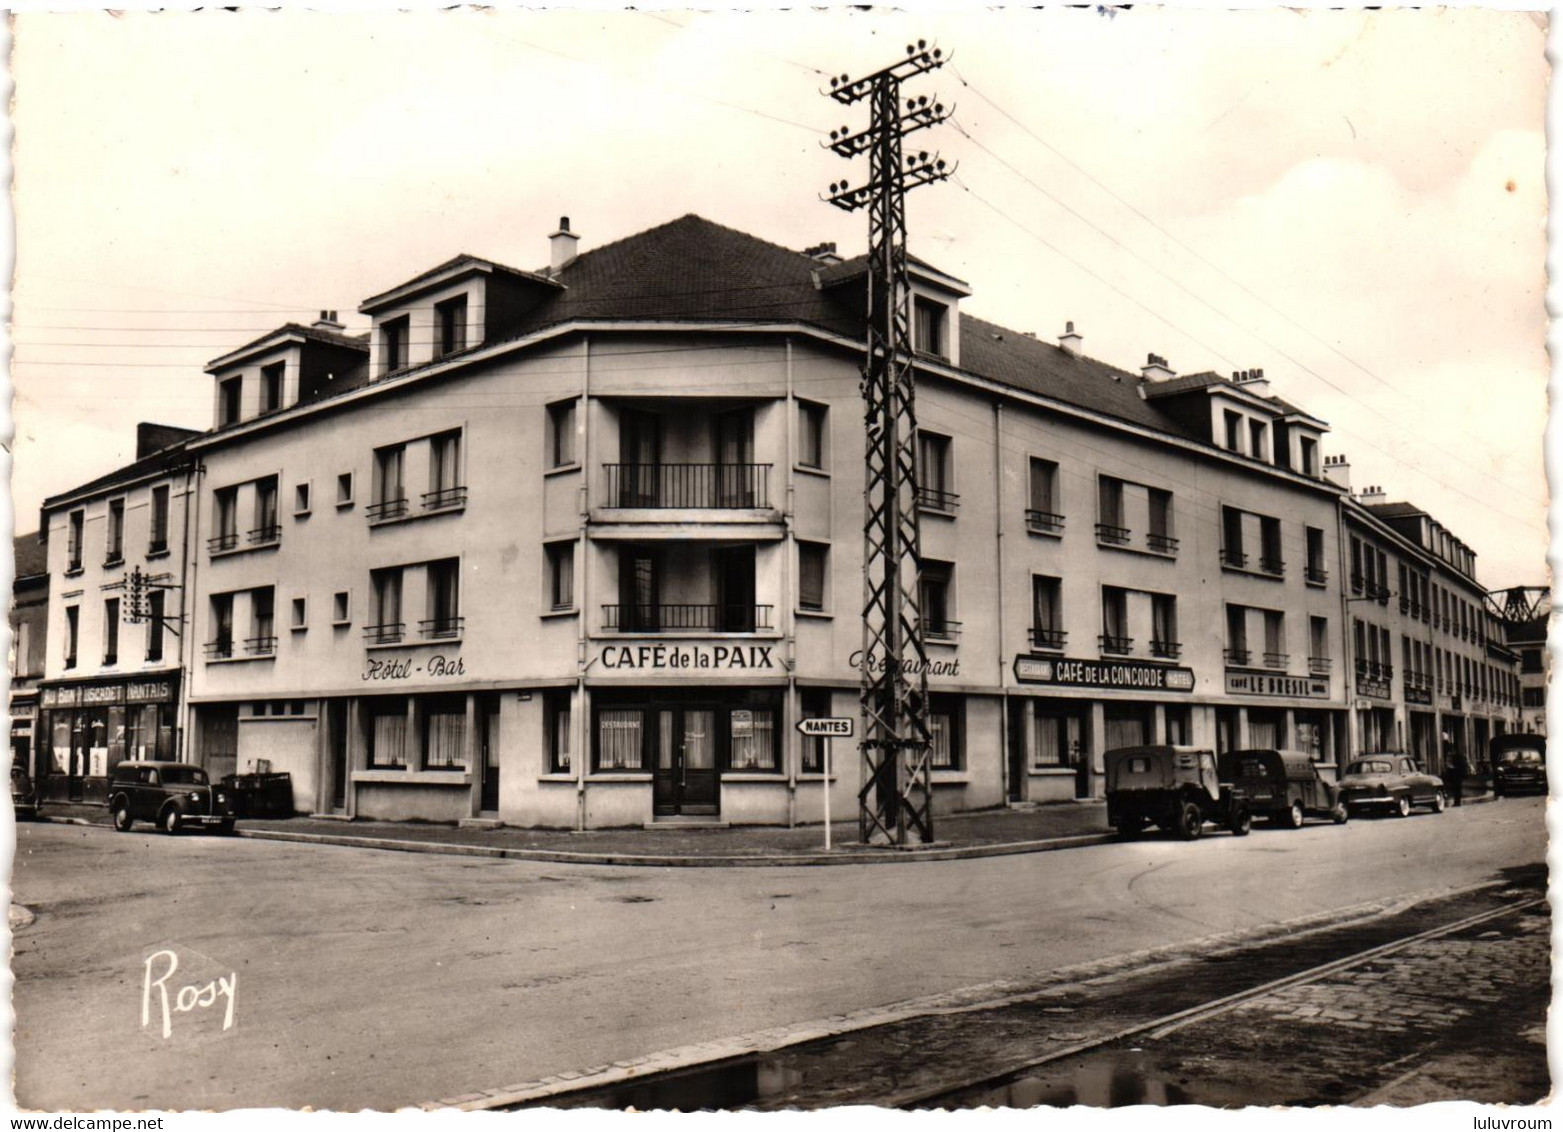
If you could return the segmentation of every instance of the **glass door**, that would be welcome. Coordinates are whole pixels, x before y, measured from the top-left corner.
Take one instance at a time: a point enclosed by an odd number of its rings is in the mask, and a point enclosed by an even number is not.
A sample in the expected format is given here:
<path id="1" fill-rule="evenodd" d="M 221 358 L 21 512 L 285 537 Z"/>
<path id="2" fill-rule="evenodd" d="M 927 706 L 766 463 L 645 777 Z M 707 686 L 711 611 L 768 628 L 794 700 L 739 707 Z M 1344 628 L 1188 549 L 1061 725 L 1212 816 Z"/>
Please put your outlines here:
<path id="1" fill-rule="evenodd" d="M 654 810 L 657 815 L 714 815 L 719 811 L 716 759 L 716 714 L 713 710 L 663 708 L 656 711 L 654 779 Z"/>

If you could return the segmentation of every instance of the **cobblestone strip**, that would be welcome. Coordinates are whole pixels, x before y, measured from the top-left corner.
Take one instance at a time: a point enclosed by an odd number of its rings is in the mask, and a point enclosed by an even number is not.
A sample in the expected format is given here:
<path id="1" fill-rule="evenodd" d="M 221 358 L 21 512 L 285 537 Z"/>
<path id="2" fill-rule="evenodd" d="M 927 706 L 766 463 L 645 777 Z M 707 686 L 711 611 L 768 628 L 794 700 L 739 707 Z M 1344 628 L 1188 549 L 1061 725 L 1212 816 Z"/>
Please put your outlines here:
<path id="1" fill-rule="evenodd" d="M 1092 981 L 1099 985 L 1199 958 L 1219 955 L 1282 937 L 1292 939 L 1402 912 L 1418 904 L 1498 887 L 1501 882 L 1487 882 L 1463 887 L 1434 889 L 1388 902 L 1370 902 L 1249 929 L 1239 929 L 1177 944 L 1153 947 L 1059 969 L 1040 981 L 998 980 L 857 1011 L 669 1049 L 610 1064 L 425 1103 L 425 1111 L 454 1107 L 467 1110 L 491 1109 L 532 1102 L 568 1092 L 614 1085 L 639 1077 L 770 1051 L 804 1042 L 934 1014 L 974 1012 L 1057 996 L 1073 985 Z"/>

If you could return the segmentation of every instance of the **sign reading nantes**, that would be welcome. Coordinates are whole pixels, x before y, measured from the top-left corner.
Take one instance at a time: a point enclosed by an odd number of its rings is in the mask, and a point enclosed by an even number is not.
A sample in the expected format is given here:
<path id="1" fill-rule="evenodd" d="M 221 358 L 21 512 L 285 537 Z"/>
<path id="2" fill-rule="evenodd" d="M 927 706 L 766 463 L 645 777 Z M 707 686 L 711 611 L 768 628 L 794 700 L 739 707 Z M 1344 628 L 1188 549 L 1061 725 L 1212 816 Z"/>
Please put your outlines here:
<path id="1" fill-rule="evenodd" d="M 1148 664 L 1128 661 L 1082 660 L 1021 655 L 1015 658 L 1014 673 L 1017 682 L 1033 684 L 1050 684 L 1060 686 L 1174 692 L 1193 692 L 1195 682 L 1193 669 L 1185 667 Z"/>

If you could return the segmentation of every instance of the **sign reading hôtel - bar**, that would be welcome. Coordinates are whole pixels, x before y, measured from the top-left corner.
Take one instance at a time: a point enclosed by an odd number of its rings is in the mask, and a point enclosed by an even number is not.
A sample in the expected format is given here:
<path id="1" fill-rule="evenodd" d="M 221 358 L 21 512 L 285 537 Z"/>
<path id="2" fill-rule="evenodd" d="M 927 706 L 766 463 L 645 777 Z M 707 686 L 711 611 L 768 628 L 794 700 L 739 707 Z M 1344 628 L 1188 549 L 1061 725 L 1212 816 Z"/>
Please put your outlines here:
<path id="1" fill-rule="evenodd" d="M 1014 673 L 1017 682 L 1075 687 L 1176 692 L 1193 692 L 1195 682 L 1193 669 L 1185 667 L 1149 664 L 1126 661 L 1085 660 L 1020 655 L 1015 658 Z"/>

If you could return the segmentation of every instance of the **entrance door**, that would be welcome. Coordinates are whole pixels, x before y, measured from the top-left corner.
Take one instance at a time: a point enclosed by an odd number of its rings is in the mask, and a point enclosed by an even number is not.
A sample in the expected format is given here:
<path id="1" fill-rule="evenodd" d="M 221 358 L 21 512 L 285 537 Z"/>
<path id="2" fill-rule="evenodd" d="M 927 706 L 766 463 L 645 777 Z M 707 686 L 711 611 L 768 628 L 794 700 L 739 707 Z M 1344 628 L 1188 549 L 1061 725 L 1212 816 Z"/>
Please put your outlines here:
<path id="1" fill-rule="evenodd" d="M 654 775 L 654 808 L 657 815 L 714 815 L 718 813 L 716 754 L 716 713 L 710 709 L 663 708 L 656 711 L 657 729 L 655 738 L 657 753 Z"/>
<path id="2" fill-rule="evenodd" d="M 712 575 L 716 579 L 718 605 L 711 626 L 721 632 L 754 632 L 755 626 L 755 548 L 751 545 L 720 548 L 712 551 Z"/>
<path id="3" fill-rule="evenodd" d="M 479 749 L 483 775 L 480 790 L 480 810 L 486 812 L 497 812 L 499 808 L 499 785 L 500 779 L 499 756 L 499 717 L 498 704 L 485 696 L 479 700 L 477 714 Z"/>
<path id="4" fill-rule="evenodd" d="M 326 710 L 327 739 L 331 763 L 331 789 L 329 802 L 332 812 L 345 812 L 347 770 L 347 742 L 348 738 L 347 713 L 347 701 L 343 699 L 327 700 Z"/>
<path id="5" fill-rule="evenodd" d="M 1028 706 L 1026 700 L 1012 700 L 1009 705 L 1008 798 L 1012 803 L 1025 800 L 1025 789 L 1027 770 L 1025 716 Z"/>

